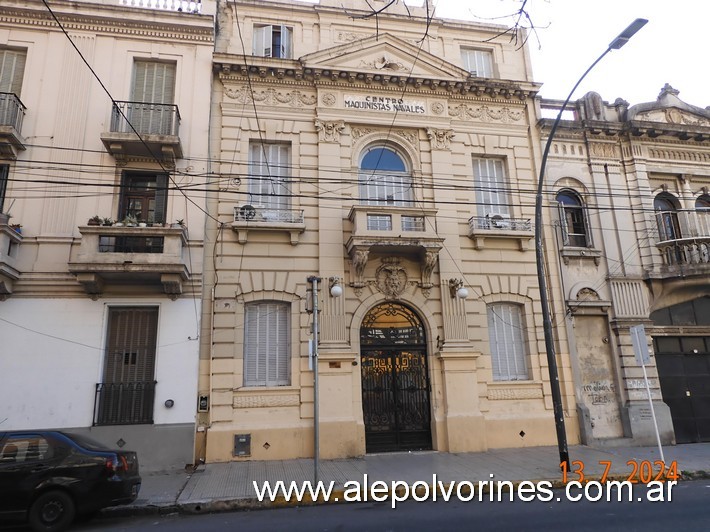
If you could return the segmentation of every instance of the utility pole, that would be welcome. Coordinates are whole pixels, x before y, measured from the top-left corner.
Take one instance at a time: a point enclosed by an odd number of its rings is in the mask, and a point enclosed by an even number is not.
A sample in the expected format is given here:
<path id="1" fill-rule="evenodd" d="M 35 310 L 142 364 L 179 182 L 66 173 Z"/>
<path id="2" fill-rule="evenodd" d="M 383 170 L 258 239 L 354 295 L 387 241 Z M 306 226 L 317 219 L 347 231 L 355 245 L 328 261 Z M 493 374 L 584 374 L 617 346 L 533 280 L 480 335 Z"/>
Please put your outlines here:
<path id="1" fill-rule="evenodd" d="M 319 457 L 319 399 L 318 376 L 318 339 L 319 335 L 318 320 L 318 284 L 322 279 L 316 276 L 312 276 L 307 279 L 312 286 L 311 293 L 312 299 L 313 325 L 312 330 L 313 334 L 312 349 L 310 354 L 311 358 L 314 375 L 314 485 L 318 483 Z"/>

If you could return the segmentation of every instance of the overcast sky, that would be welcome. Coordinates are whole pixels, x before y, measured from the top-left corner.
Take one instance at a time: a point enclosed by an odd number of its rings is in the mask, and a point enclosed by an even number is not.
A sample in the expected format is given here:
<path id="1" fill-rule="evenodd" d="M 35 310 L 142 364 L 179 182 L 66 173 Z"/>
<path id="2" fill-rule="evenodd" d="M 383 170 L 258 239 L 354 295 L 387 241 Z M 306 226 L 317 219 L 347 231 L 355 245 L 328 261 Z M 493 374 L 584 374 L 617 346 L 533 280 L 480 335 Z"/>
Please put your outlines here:
<path id="1" fill-rule="evenodd" d="M 544 84 L 540 95 L 546 98 L 564 99 L 582 74 L 624 28 L 636 18 L 646 18 L 650 22 L 621 49 L 610 52 L 594 69 L 575 93 L 575 100 L 591 90 L 598 92 L 604 100 L 611 102 L 620 97 L 632 104 L 655 101 L 664 84 L 668 83 L 680 92 L 679 97 L 687 103 L 705 108 L 710 102 L 710 0 L 528 0 L 529 13 L 538 29 L 539 44 L 534 34 L 529 41 L 535 80 Z M 436 0 L 438 17 L 472 19 L 474 14 L 486 17 L 514 12 L 520 4 L 514 0 Z M 494 21 L 507 24 L 507 19 Z"/>

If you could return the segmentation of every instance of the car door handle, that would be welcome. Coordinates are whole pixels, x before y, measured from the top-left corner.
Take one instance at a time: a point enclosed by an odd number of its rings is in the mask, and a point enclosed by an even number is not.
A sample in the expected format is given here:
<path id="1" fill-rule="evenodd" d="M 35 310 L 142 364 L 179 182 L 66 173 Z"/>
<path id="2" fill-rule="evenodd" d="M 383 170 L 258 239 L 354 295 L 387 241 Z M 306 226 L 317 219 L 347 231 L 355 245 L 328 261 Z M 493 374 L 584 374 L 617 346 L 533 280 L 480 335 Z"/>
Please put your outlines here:
<path id="1" fill-rule="evenodd" d="M 35 473 L 43 471 L 50 469 L 50 467 L 48 466 L 37 466 L 31 469 L 32 474 L 33 473 Z"/>

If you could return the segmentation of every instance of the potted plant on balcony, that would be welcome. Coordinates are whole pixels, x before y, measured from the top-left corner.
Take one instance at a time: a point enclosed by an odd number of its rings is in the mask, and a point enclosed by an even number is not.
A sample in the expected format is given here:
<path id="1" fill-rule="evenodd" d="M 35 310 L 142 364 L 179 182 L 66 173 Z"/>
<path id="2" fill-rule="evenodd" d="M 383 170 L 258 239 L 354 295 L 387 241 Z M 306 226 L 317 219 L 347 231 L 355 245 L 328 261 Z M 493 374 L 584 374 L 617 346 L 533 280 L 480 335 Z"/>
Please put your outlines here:
<path id="1" fill-rule="evenodd" d="M 16 233 L 21 234 L 22 234 L 22 225 L 20 224 L 10 224 L 10 226 Z"/>
<path id="2" fill-rule="evenodd" d="M 111 226 L 114 224 L 114 220 L 113 220 L 109 217 L 102 219 L 102 225 L 105 226 Z"/>
<path id="3" fill-rule="evenodd" d="M 138 221 L 136 217 L 132 215 L 127 215 L 122 221 L 125 226 L 130 227 L 135 227 L 138 225 Z"/>
<path id="4" fill-rule="evenodd" d="M 87 225 L 92 226 L 96 226 L 101 225 L 101 224 L 103 220 L 99 215 L 94 215 L 94 216 L 88 219 Z"/>
<path id="5" fill-rule="evenodd" d="M 174 223 L 173 222 L 172 227 L 175 228 L 185 228 L 185 224 L 183 219 L 179 219 Z"/>

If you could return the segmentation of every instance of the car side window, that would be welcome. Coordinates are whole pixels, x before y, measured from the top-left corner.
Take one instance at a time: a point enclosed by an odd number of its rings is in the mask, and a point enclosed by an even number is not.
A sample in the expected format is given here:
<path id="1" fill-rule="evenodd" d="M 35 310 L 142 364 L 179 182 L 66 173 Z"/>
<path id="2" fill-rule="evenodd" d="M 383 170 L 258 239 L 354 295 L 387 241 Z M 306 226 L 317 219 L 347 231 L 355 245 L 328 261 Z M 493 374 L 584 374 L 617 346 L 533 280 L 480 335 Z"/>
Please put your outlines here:
<path id="1" fill-rule="evenodd" d="M 52 458 L 54 453 L 52 448 L 48 441 L 43 437 L 38 435 L 20 435 L 9 437 L 4 443 L 0 453 L 0 464 L 19 463 L 42 461 Z"/>

